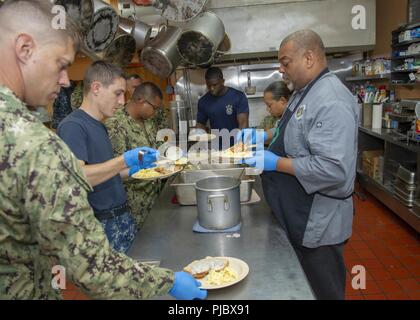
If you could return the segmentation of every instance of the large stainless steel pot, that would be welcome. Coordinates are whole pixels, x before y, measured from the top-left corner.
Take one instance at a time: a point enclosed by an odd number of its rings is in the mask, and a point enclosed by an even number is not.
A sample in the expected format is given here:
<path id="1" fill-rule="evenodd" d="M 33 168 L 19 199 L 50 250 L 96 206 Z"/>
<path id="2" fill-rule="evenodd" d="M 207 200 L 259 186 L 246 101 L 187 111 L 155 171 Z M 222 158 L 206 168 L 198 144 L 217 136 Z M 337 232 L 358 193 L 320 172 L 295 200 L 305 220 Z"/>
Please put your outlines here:
<path id="1" fill-rule="evenodd" d="M 198 221 L 201 226 L 210 230 L 222 230 L 234 227 L 240 223 L 241 219 L 241 211 L 239 187 L 240 183 L 239 179 L 223 176 L 219 176 L 202 179 L 196 183 L 197 208 L 198 212 Z"/>
<path id="2" fill-rule="evenodd" d="M 119 27 L 134 38 L 136 42 L 136 50 L 140 50 L 144 48 L 147 43 L 149 42 L 152 30 L 152 26 L 151 26 L 136 19 L 133 19 L 120 17 Z"/>
<path id="3" fill-rule="evenodd" d="M 195 65 L 201 65 L 210 63 L 225 35 L 225 30 L 223 22 L 214 12 L 207 11 L 198 15 L 196 19 L 192 20 L 187 24 L 178 41 L 177 46 L 179 52 L 181 56 L 187 63 Z"/>
<path id="4" fill-rule="evenodd" d="M 181 28 L 174 26 L 167 26 L 164 31 L 160 32 L 157 37 L 152 40 L 141 52 L 141 60 L 148 70 L 159 77 L 166 78 L 172 74 L 181 62 L 181 58 L 176 47 L 177 42 L 182 32 Z"/>
<path id="5" fill-rule="evenodd" d="M 154 6 L 158 9 L 162 10 L 161 15 L 165 18 L 172 21 L 180 22 L 187 21 L 193 19 L 196 15 L 202 11 L 207 1 L 208 0 L 153 0 L 152 2 Z"/>
<path id="6" fill-rule="evenodd" d="M 100 0 L 81 0 L 82 16 L 82 24 L 86 30 L 84 40 L 84 44 L 88 50 L 95 52 L 99 52 L 107 48 L 113 40 L 118 28 L 119 16 L 110 5 Z"/>
<path id="7" fill-rule="evenodd" d="M 117 34 L 109 46 L 104 50 L 103 55 L 104 60 L 117 65 L 121 67 L 124 67 L 129 64 L 132 60 L 136 52 L 136 43 L 135 39 L 131 35 L 126 33 L 121 30 L 117 32 Z"/>

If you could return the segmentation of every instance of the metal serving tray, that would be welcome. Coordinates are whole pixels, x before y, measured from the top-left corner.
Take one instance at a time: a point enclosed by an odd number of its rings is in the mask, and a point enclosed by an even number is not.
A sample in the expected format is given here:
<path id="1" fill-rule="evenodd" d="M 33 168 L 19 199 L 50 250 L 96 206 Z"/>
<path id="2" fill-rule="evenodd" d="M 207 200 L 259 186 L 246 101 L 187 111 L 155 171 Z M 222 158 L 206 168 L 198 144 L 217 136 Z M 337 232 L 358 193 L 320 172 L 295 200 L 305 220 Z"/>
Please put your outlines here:
<path id="1" fill-rule="evenodd" d="M 416 182 L 416 173 L 411 171 L 400 165 L 398 169 L 397 176 L 399 178 L 408 184 L 415 184 Z"/>
<path id="2" fill-rule="evenodd" d="M 415 184 L 408 184 L 404 181 L 399 178 L 396 178 L 394 181 L 394 186 L 398 187 L 398 188 L 407 193 L 413 192 L 413 191 L 415 192 L 417 188 L 417 185 Z"/>
<path id="3" fill-rule="evenodd" d="M 241 179 L 240 192 L 240 202 L 248 202 L 251 197 L 253 187 L 255 180 L 249 176 L 245 175 L 245 168 L 232 165 L 224 164 L 225 168 L 220 169 L 218 165 L 210 164 L 212 165 L 204 165 L 199 168 L 207 168 L 205 169 L 196 169 L 183 171 L 175 178 L 171 184 L 172 187 L 174 187 L 178 202 L 181 205 L 197 205 L 195 183 L 204 178 L 216 176 L 227 176 Z"/>

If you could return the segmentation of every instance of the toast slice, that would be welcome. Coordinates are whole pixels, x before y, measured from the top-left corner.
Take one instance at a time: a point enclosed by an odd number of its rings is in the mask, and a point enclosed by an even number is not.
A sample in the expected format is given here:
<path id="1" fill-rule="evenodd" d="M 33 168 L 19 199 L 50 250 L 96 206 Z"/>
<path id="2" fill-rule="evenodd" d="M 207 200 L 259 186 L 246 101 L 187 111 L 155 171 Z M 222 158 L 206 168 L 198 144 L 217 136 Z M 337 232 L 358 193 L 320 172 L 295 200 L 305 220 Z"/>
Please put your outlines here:
<path id="1" fill-rule="evenodd" d="M 224 269 L 229 265 L 229 261 L 226 259 L 210 257 L 206 257 L 205 259 L 197 260 L 194 261 L 184 268 L 184 272 L 185 271 L 191 274 L 194 278 L 199 279 L 204 278 L 211 270 L 220 271 Z"/>

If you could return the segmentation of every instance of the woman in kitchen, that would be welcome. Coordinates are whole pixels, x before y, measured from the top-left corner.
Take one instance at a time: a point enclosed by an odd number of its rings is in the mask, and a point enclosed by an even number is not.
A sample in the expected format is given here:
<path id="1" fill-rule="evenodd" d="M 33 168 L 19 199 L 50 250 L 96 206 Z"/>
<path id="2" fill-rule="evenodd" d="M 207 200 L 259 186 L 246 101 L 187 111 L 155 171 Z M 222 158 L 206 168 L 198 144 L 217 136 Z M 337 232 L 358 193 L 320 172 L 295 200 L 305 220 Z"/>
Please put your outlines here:
<path id="1" fill-rule="evenodd" d="M 264 102 L 270 115 L 266 116 L 261 123 L 259 127 L 260 129 L 269 130 L 276 127 L 287 105 L 291 93 L 284 81 L 277 81 L 270 84 L 264 91 Z"/>

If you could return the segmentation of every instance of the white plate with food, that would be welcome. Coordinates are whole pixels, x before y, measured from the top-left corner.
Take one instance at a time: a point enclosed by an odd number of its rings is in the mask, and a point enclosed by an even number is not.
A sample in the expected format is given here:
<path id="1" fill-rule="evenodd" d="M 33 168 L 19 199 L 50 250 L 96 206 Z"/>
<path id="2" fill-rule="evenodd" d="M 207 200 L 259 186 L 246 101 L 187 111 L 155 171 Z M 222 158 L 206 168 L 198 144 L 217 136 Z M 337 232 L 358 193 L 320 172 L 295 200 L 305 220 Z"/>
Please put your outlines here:
<path id="1" fill-rule="evenodd" d="M 183 170 L 183 166 L 177 165 L 166 167 L 168 166 L 158 166 L 153 168 L 145 169 L 140 170 L 131 176 L 133 178 L 141 180 L 149 180 L 164 179 L 169 177 Z"/>
<path id="2" fill-rule="evenodd" d="M 242 143 L 237 143 L 239 144 L 236 144 L 232 147 L 223 151 L 218 151 L 218 156 L 222 158 L 237 159 L 252 158 L 254 155 L 252 149 L 256 145 L 246 145 Z"/>
<path id="3" fill-rule="evenodd" d="M 207 257 L 203 259 L 194 261 L 184 268 L 184 271 L 189 273 L 201 283 L 201 289 L 218 289 L 231 286 L 243 280 L 249 274 L 249 267 L 247 263 L 239 259 L 231 257 Z"/>

